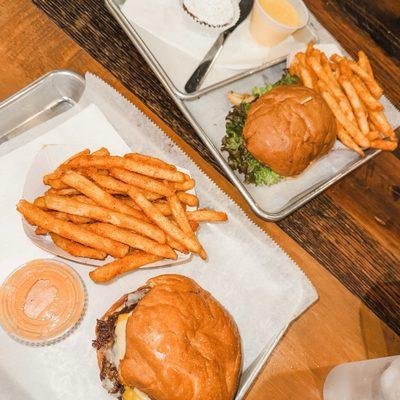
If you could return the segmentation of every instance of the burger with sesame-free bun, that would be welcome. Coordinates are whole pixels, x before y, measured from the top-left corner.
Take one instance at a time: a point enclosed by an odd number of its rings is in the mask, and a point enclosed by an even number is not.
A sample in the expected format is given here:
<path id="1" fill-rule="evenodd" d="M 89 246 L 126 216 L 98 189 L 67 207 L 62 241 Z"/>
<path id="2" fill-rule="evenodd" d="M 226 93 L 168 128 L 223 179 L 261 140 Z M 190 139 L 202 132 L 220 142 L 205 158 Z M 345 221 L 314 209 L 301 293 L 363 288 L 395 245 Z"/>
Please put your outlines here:
<path id="1" fill-rule="evenodd" d="M 233 400 L 238 387 L 242 359 L 240 338 L 236 324 L 230 315 L 211 295 L 192 280 L 180 275 L 163 275 L 150 279 L 143 287 L 122 297 L 97 321 L 96 338 L 92 344 L 96 348 L 102 386 L 117 399 L 130 400 Z"/>
<path id="2" fill-rule="evenodd" d="M 228 152 L 228 162 L 232 169 L 244 175 L 245 182 L 258 186 L 275 184 L 287 177 L 295 177 L 302 173 L 314 162 L 329 152 L 332 148 L 336 139 L 337 127 L 335 118 L 328 105 L 320 94 L 313 90 L 299 84 L 297 77 L 285 74 L 279 82 L 259 88 L 254 88 L 252 94 L 239 94 L 232 92 L 227 95 L 233 106 L 226 119 L 226 133 L 222 141 L 222 150 Z"/>

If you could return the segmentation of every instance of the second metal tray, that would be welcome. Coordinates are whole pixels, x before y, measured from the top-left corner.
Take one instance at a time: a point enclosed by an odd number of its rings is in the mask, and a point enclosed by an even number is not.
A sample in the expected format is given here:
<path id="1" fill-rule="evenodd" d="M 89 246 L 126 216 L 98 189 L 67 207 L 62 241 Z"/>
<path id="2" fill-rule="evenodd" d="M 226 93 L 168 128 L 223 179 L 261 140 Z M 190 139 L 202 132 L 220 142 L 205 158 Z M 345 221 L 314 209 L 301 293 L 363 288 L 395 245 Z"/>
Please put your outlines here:
<path id="1" fill-rule="evenodd" d="M 172 83 L 159 63 L 138 33 L 125 17 L 121 9 L 126 0 L 105 0 L 106 5 L 157 76 L 182 112 L 189 121 L 210 152 L 217 161 L 227 176 L 240 192 L 256 215 L 268 221 L 277 221 L 284 218 L 342 178 L 378 154 L 379 150 L 369 149 L 363 159 L 354 157 L 351 161 L 341 164 L 330 173 L 326 172 L 316 179 L 310 180 L 310 184 L 305 188 L 298 189 L 293 195 L 279 205 L 272 206 L 264 202 L 260 190 L 243 182 L 243 178 L 232 170 L 227 162 L 226 155 L 220 151 L 221 140 L 225 133 L 224 123 L 225 117 L 229 109 L 225 96 L 229 90 L 248 91 L 254 86 L 261 86 L 267 82 L 271 83 L 279 79 L 285 67 L 285 63 L 271 62 L 252 70 L 247 71 L 210 88 L 193 95 L 184 96 L 176 92 Z M 311 14 L 311 20 L 316 30 L 316 37 L 327 43 L 336 42 L 334 38 L 321 26 Z M 279 192 L 273 196 L 280 197 Z M 221 104 L 226 105 L 221 108 Z"/>
<path id="2" fill-rule="evenodd" d="M 183 88 L 184 83 L 190 74 L 180 83 L 175 81 L 181 79 L 189 71 L 185 71 L 184 65 L 189 62 L 185 53 L 179 52 L 175 53 L 176 49 L 168 45 L 168 51 L 165 51 L 165 43 L 138 27 L 135 27 L 126 17 L 122 9 L 127 0 L 105 0 L 105 4 L 111 13 L 121 26 L 158 78 L 169 91 L 172 96 L 182 100 L 191 100 L 196 99 L 207 93 L 231 83 L 257 73 L 277 64 L 278 64 L 286 59 L 286 55 L 280 56 L 261 64 L 261 65 L 235 73 L 229 74 L 228 77 L 216 79 L 190 94 L 185 92 Z M 307 44 L 309 41 L 318 42 L 318 37 L 310 22 L 305 27 L 298 31 L 293 36 L 297 42 Z M 189 72 L 193 72 L 199 62 L 196 62 L 191 68 Z"/>

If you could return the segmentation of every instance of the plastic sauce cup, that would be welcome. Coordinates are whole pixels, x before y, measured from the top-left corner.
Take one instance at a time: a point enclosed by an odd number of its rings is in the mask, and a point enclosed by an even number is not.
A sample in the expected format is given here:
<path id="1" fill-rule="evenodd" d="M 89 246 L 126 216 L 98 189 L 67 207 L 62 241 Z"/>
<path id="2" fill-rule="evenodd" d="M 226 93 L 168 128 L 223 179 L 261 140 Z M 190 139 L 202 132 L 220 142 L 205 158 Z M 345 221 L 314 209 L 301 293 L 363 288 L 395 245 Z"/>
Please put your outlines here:
<path id="1" fill-rule="evenodd" d="M 83 282 L 75 270 L 65 264 L 54 259 L 39 259 L 28 262 L 17 269 L 8 277 L 0 288 L 0 323 L 8 334 L 16 340 L 25 344 L 40 346 L 55 343 L 64 338 L 78 325 L 84 313 L 86 304 L 86 290 Z"/>
<path id="2" fill-rule="evenodd" d="M 308 23 L 309 17 L 309 13 L 307 8 L 301 0 L 287 0 L 289 4 L 291 4 L 298 13 L 300 21 L 300 25 L 294 26 L 286 25 L 272 18 L 262 7 L 259 0 L 255 0 L 250 21 L 249 29 L 252 36 L 258 44 L 268 47 L 273 47 L 281 42 L 296 31 L 304 27 Z"/>

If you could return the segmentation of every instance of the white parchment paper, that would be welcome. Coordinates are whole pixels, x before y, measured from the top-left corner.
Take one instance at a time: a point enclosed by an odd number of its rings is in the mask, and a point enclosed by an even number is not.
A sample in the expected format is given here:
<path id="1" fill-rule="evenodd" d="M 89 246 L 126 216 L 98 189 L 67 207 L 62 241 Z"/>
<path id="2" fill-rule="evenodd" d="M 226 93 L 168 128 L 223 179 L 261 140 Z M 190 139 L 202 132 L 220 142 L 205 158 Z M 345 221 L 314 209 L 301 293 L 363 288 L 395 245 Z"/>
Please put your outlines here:
<path id="1" fill-rule="evenodd" d="M 235 172 L 255 201 L 264 211 L 272 213 L 279 212 L 297 199 L 302 197 L 312 190 L 335 176 L 360 159 L 358 154 L 344 146 L 341 142 L 337 140 L 332 151 L 312 164 L 301 174 L 294 178 L 288 178 L 270 187 L 264 186 L 258 187 L 252 184 L 245 184 L 243 175 Z M 284 69 L 296 51 L 292 51 L 287 63 L 277 65 L 261 72 L 210 92 L 195 100 L 185 102 L 186 107 L 217 148 L 220 149 L 222 140 L 225 134 L 226 117 L 232 107 L 227 100 L 227 92 L 232 91 L 240 93 L 251 93 L 252 88 L 256 86 L 262 87 L 269 83 L 274 83 L 280 79 Z M 334 53 L 347 54 L 326 30 L 318 24 L 318 31 L 324 43 L 317 46 L 329 54 Z M 380 100 L 384 107 L 384 112 L 393 128 L 397 128 L 400 124 L 400 111 L 383 95 Z M 227 161 L 228 152 L 222 152 L 223 155 Z"/>
<path id="2" fill-rule="evenodd" d="M 132 23 L 161 40 L 170 47 L 179 49 L 193 58 L 197 61 L 201 61 L 219 35 L 220 31 L 202 29 L 200 24 L 191 21 L 187 16 L 180 1 L 172 0 L 153 0 L 149 2 L 138 0 L 127 0 L 122 7 L 122 11 Z M 277 58 L 289 49 L 299 44 L 293 36 L 289 36 L 286 40 L 274 47 L 267 47 L 259 45 L 251 36 L 249 30 L 250 14 L 243 23 L 238 26 L 230 36 L 217 63 L 218 67 L 238 70 L 255 67 L 271 59 Z"/>
<path id="3" fill-rule="evenodd" d="M 45 144 L 69 144 L 95 149 L 105 145 L 114 153 L 125 153 L 128 145 L 132 150 L 160 157 L 190 170 L 197 183 L 196 187 L 201 206 L 226 210 L 230 222 L 221 224 L 207 224 L 201 228 L 199 236 L 209 256 L 207 263 L 195 257 L 187 264 L 159 270 L 139 270 L 107 285 L 95 285 L 88 277 L 89 267 L 70 263 L 82 277 L 87 287 L 89 300 L 86 314 L 80 326 L 66 339 L 49 347 L 29 347 L 13 340 L 0 329 L 0 398 L 6 400 L 106 400 L 110 398 L 100 384 L 95 353 L 91 346 L 96 320 L 122 294 L 135 289 L 151 277 L 163 273 L 180 273 L 191 277 L 208 290 L 228 309 L 237 322 L 242 338 L 245 372 L 259 368 L 258 362 L 263 351 L 283 329 L 317 299 L 316 291 L 301 270 L 267 235 L 249 221 L 237 205 L 230 199 L 173 143 L 145 116 L 110 87 L 94 76 L 86 75 L 87 86 L 81 101 L 69 111 L 1 146 L 0 177 L 3 186 L 0 195 L 0 208 L 2 219 L 0 226 L 0 280 L 4 281 L 7 275 L 23 263 L 34 258 L 50 256 L 31 242 L 24 233 L 20 217 L 14 207 L 21 196 L 26 174 L 38 150 Z"/>
<path id="4" fill-rule="evenodd" d="M 198 27 L 196 23 L 192 23 L 183 10 L 179 0 L 154 0 L 150 1 L 134 0 L 127 0 L 122 7 L 123 13 L 143 40 L 179 90 L 183 91 L 186 82 L 217 38 L 220 32 L 212 33 Z M 257 44 L 251 36 L 249 29 L 250 16 L 233 31 L 227 40 L 211 71 L 207 75 L 202 86 L 205 87 L 237 74 L 242 71 L 285 56 L 293 49 L 300 48 L 311 39 L 312 35 L 308 27 L 301 29 L 274 47 L 267 47 Z"/>

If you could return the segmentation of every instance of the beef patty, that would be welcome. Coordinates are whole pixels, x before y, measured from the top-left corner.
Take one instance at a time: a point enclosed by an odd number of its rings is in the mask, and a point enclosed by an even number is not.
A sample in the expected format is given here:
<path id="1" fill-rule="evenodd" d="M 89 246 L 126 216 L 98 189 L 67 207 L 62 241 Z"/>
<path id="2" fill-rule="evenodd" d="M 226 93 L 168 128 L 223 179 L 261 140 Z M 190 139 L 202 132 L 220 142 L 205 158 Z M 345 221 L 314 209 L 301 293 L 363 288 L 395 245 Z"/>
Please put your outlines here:
<path id="1" fill-rule="evenodd" d="M 96 338 L 92 341 L 92 345 L 102 356 L 100 359 L 100 377 L 103 387 L 111 394 L 121 400 L 124 391 L 124 387 L 120 380 L 118 371 L 113 354 L 113 349 L 115 338 L 115 328 L 119 315 L 132 312 L 140 300 L 150 289 L 146 288 L 142 288 L 135 292 L 128 294 L 124 303 L 112 313 L 101 319 L 97 319 L 96 330 Z"/>

